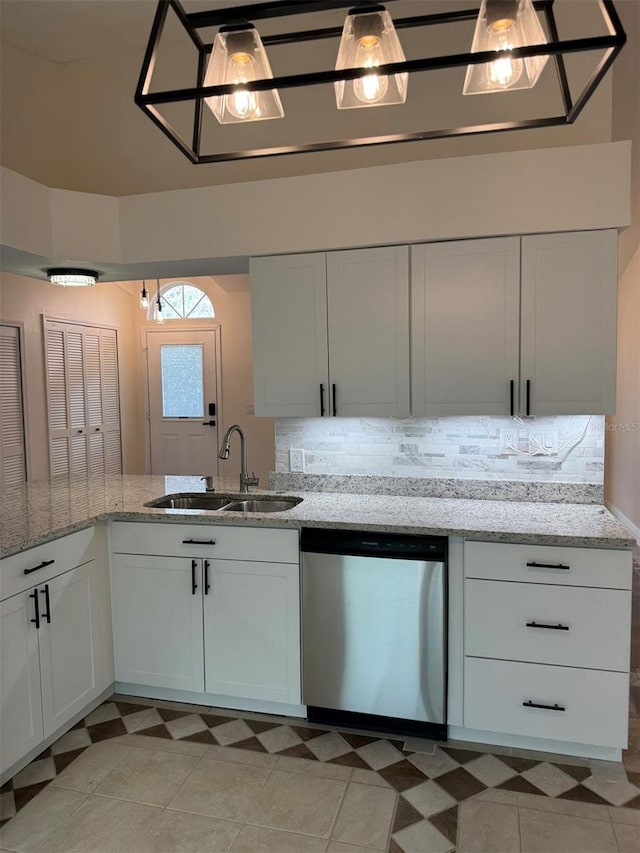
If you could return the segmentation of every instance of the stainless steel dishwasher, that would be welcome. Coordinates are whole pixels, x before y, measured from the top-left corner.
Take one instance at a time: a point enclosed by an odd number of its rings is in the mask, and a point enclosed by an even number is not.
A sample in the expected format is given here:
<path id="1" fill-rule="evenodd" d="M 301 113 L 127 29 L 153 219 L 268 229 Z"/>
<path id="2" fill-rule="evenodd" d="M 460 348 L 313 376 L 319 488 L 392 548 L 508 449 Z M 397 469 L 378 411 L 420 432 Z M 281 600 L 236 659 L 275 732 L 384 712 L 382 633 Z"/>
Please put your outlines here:
<path id="1" fill-rule="evenodd" d="M 303 697 L 309 720 L 337 725 L 347 725 L 434 738 L 446 738 L 447 538 L 304 528 L 301 537 L 302 565 Z"/>

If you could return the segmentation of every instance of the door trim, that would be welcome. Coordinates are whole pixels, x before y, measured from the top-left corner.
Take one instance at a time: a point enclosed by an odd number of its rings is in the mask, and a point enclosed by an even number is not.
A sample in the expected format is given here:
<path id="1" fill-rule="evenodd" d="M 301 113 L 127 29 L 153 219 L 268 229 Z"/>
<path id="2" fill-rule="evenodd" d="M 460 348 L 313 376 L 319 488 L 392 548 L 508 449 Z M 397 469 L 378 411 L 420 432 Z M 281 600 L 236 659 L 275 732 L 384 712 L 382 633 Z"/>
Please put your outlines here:
<path id="1" fill-rule="evenodd" d="M 221 360 L 221 323 L 204 326 L 183 326 L 166 328 L 164 323 L 161 328 L 151 328 L 145 327 L 140 330 L 141 346 L 141 354 L 143 363 L 142 374 L 142 397 L 144 409 L 144 462 L 146 475 L 151 473 L 151 431 L 149 386 L 148 336 L 156 334 L 179 334 L 187 332 L 213 332 L 216 364 L 216 380 L 218 392 L 217 407 L 217 416 L 219 425 L 223 425 L 223 394 Z"/>
<path id="2" fill-rule="evenodd" d="M 25 337 L 24 322 L 20 321 L 5 320 L 0 317 L 0 326 L 6 326 L 16 328 L 18 333 L 18 339 L 20 363 L 22 398 L 23 436 L 25 468 L 25 482 L 29 482 L 31 469 L 31 446 L 29 431 L 29 405 L 28 372 L 26 368 L 26 344 Z"/>

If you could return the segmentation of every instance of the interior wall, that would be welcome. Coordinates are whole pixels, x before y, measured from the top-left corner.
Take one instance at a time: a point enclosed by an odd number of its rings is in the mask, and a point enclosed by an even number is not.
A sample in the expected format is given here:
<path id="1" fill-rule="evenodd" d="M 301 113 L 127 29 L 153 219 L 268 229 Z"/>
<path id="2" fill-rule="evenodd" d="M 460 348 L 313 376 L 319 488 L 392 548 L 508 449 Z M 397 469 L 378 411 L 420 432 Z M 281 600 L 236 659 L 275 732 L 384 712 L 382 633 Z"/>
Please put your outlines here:
<path id="1" fill-rule="evenodd" d="M 222 276 L 220 280 L 208 276 L 159 280 L 161 286 L 177 281 L 188 282 L 202 289 L 211 299 L 216 315 L 214 320 L 165 321 L 162 330 L 183 329 L 193 326 L 203 327 L 209 323 L 220 327 L 222 381 L 221 414 L 218 433 L 221 438 L 227 426 L 236 423 L 243 428 L 247 439 L 248 467 L 260 477 L 262 487 L 268 488 L 268 475 L 275 467 L 274 421 L 270 418 L 256 418 L 245 409 L 253 404 L 252 347 L 251 334 L 251 307 L 248 276 Z M 225 461 L 220 460 L 220 475 L 236 478 L 241 470 L 238 438 L 233 438 L 230 458 Z M 138 308 L 135 312 L 136 336 L 141 347 L 145 328 L 158 329 L 157 324 L 147 319 L 146 313 Z M 202 459 L 202 475 L 212 472 L 216 460 L 218 447 L 210 446 L 210 459 Z M 122 283 L 137 303 L 143 281 Z M 147 382 L 140 366 L 139 383 L 142 392 Z M 146 288 L 153 296 L 156 282 L 146 281 Z"/>
<path id="2" fill-rule="evenodd" d="M 634 524 L 640 538 L 640 108 L 640 52 L 632 47 L 640 42 L 640 4 L 635 0 L 622 0 L 616 5 L 629 38 L 629 43 L 614 66 L 613 139 L 632 139 L 631 196 L 632 225 L 621 234 L 619 242 L 618 350 L 617 411 L 607 422 L 605 489 L 607 503 Z"/>
<path id="3" fill-rule="evenodd" d="M 113 283 L 99 284 L 92 288 L 70 289 L 59 287 L 37 280 L 2 272 L 0 276 L 0 316 L 4 321 L 20 323 L 24 326 L 26 379 L 25 397 L 26 407 L 26 435 L 29 452 L 29 481 L 49 478 L 49 451 L 43 329 L 42 316 L 99 325 L 114 326 L 117 330 L 118 338 L 123 470 L 128 473 L 139 473 L 143 471 L 143 423 L 138 379 L 140 358 L 140 347 L 135 322 L 135 303 L 129 291 Z"/>

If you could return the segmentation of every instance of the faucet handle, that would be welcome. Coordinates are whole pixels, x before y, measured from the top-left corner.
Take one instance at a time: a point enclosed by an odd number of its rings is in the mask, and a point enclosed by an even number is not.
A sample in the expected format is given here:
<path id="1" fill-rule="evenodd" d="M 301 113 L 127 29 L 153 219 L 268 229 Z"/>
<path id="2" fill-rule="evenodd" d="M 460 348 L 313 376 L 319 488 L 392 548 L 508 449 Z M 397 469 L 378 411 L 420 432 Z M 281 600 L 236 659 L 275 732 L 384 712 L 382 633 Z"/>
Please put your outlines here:
<path id="1" fill-rule="evenodd" d="M 200 481 L 205 480 L 205 487 L 206 491 L 211 491 L 211 492 L 215 491 L 214 482 L 213 476 L 209 475 L 200 477 Z"/>
<path id="2" fill-rule="evenodd" d="M 247 485 L 258 486 L 259 484 L 259 477 L 255 476 L 255 472 L 252 472 L 250 476 L 245 477 L 245 482 Z"/>

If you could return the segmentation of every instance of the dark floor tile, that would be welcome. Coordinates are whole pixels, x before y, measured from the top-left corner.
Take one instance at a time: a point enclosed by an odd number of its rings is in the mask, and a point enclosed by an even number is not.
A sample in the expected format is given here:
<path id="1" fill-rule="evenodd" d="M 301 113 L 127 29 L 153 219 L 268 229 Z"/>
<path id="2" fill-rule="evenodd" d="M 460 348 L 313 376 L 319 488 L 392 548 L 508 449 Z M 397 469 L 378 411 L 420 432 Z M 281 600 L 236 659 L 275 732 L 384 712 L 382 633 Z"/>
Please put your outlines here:
<path id="1" fill-rule="evenodd" d="M 460 764 L 464 764 L 481 756 L 482 753 L 474 751 L 447 747 L 443 745 L 442 749 L 451 757 Z"/>
<path id="2" fill-rule="evenodd" d="M 559 795 L 558 799 L 569 800 L 581 802 L 605 805 L 611 805 L 608 801 L 598 795 L 589 789 L 581 785 L 579 785 L 574 788 Z"/>
<path id="3" fill-rule="evenodd" d="M 591 769 L 588 767 L 572 765 L 561 764 L 553 762 L 555 766 L 569 775 L 577 781 L 581 782 L 592 775 Z"/>
<path id="4" fill-rule="evenodd" d="M 393 825 L 392 833 L 396 833 L 403 829 L 420 821 L 423 819 L 423 815 L 412 806 L 407 800 L 400 796 L 398 802 Z"/>
<path id="5" fill-rule="evenodd" d="M 235 721 L 238 718 L 234 717 L 231 717 L 214 714 L 207 714 L 203 713 L 199 715 L 205 723 L 210 728 L 214 728 L 218 726 L 226 724 L 226 723 Z"/>
<path id="6" fill-rule="evenodd" d="M 377 771 L 388 783 L 398 791 L 402 792 L 425 782 L 427 777 L 416 767 L 406 759 L 381 769 Z M 477 783 L 481 785 L 480 790 L 485 787 L 481 783 Z"/>
<path id="7" fill-rule="evenodd" d="M 281 724 L 267 721 L 245 719 L 245 722 L 249 727 L 255 734 L 259 734 L 277 727 Z"/>
<path id="8" fill-rule="evenodd" d="M 627 770 L 626 772 L 629 782 L 630 782 L 640 788 L 640 772 L 636 772 Z"/>
<path id="9" fill-rule="evenodd" d="M 505 790 L 514 791 L 520 793 L 534 794 L 538 795 L 545 796 L 544 792 L 539 789 L 522 776 L 516 776 L 508 780 L 495 787 Z"/>
<path id="10" fill-rule="evenodd" d="M 434 781 L 455 799 L 460 802 L 485 790 L 486 786 L 467 771 L 461 767 L 437 777 Z"/>
<path id="11" fill-rule="evenodd" d="M 390 844 L 388 849 L 388 853 L 403 853 L 402 848 L 400 848 L 398 844 L 392 839 L 391 838 Z"/>
<path id="12" fill-rule="evenodd" d="M 21 809 L 42 790 L 48 785 L 50 780 L 14 790 L 14 797 L 16 812 L 17 812 Z"/>
<path id="13" fill-rule="evenodd" d="M 541 763 L 539 760 L 528 759 L 517 756 L 501 755 L 500 754 L 499 759 L 517 772 L 521 773 Z"/>
<path id="14" fill-rule="evenodd" d="M 268 752 L 261 742 L 256 737 L 252 737 L 229 745 L 232 747 L 245 750 L 265 753 Z"/>
<path id="15" fill-rule="evenodd" d="M 71 731 L 83 728 L 87 727 L 86 726 L 84 719 L 82 719 L 72 726 L 70 730 Z"/>
<path id="16" fill-rule="evenodd" d="M 640 810 L 640 794 L 630 801 L 624 804 L 624 808 L 636 809 Z"/>
<path id="17" fill-rule="evenodd" d="M 308 741 L 321 735 L 327 730 L 312 729 L 302 726 L 294 725 L 290 728 L 300 737 L 302 741 Z"/>
<path id="18" fill-rule="evenodd" d="M 455 845 L 457 841 L 458 813 L 458 807 L 455 806 L 447 810 L 436 815 L 432 815 L 429 819 L 432 824 Z"/>
<path id="19" fill-rule="evenodd" d="M 192 712 L 181 710 L 170 709 L 164 708 L 156 708 L 156 709 L 164 721 L 167 722 L 187 716 L 191 714 Z"/>
<path id="20" fill-rule="evenodd" d="M 337 765 L 346 766 L 363 769 L 370 769 L 369 765 L 355 752 L 351 752 L 330 760 L 328 763 L 339 764 Z"/>
<path id="21" fill-rule="evenodd" d="M 380 739 L 374 737 L 340 731 L 339 734 L 354 750 L 375 742 Z"/>
<path id="22" fill-rule="evenodd" d="M 53 756 L 55 766 L 57 774 L 60 774 L 64 768 L 71 764 L 73 760 L 83 753 L 87 747 L 84 747 L 77 749 L 58 754 Z"/>
<path id="23" fill-rule="evenodd" d="M 153 706 L 146 706 L 148 705 L 129 703 L 130 702 L 113 701 L 118 710 L 121 715 L 124 716 L 144 710 Z"/>
<path id="24" fill-rule="evenodd" d="M 13 782 L 12 780 L 8 780 L 7 782 L 3 784 L 0 788 L 0 795 L 3 794 L 7 793 L 12 790 L 13 790 Z"/>
<path id="25" fill-rule="evenodd" d="M 173 739 L 170 733 L 164 724 L 158 724 L 158 725 L 142 730 L 136 732 L 135 734 L 172 740 Z"/>
<path id="26" fill-rule="evenodd" d="M 298 744 L 294 746 L 279 752 L 277 755 L 298 758 L 305 758 L 310 760 L 317 761 L 317 757 L 303 744 Z"/>
<path id="27" fill-rule="evenodd" d="M 126 735 L 127 731 L 120 717 L 109 721 L 86 727 L 92 742 L 95 743 L 122 735 Z M 144 732 L 138 732 L 141 734 Z"/>
<path id="28" fill-rule="evenodd" d="M 214 737 L 208 729 L 203 731 L 199 732 L 180 738 L 180 740 L 207 744 L 212 745 L 217 745 L 217 742 Z"/>
<path id="29" fill-rule="evenodd" d="M 51 747 L 48 747 L 40 753 L 37 757 L 32 760 L 36 761 L 50 757 L 52 753 Z"/>

